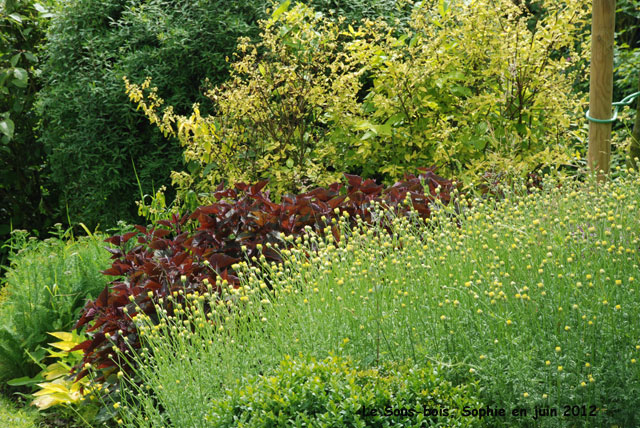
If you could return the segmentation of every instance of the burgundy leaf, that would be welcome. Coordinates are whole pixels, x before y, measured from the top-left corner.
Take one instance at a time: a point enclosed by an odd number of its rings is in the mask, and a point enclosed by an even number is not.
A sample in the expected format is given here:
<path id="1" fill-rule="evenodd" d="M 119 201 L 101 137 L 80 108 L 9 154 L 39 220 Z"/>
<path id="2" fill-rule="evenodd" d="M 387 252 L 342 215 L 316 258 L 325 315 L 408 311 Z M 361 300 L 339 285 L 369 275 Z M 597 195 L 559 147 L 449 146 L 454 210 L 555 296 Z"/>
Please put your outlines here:
<path id="1" fill-rule="evenodd" d="M 234 187 L 238 190 L 242 192 L 244 192 L 250 187 L 245 183 L 236 183 Z"/>
<path id="2" fill-rule="evenodd" d="M 222 270 L 235 263 L 239 261 L 240 259 L 228 256 L 224 254 L 215 254 L 208 259 L 208 260 L 212 266 Z"/>
<path id="3" fill-rule="evenodd" d="M 122 237 L 122 242 L 125 243 L 129 241 L 132 237 L 136 236 L 138 232 L 131 232 L 124 234 Z"/>
<path id="4" fill-rule="evenodd" d="M 152 234 L 155 237 L 159 238 L 163 238 L 170 234 L 171 232 L 171 231 L 164 229 L 155 229 Z"/>
<path id="5" fill-rule="evenodd" d="M 78 350 L 87 351 L 87 350 L 90 346 L 92 342 L 92 339 L 88 339 L 84 341 L 72 348 L 69 352 L 73 352 Z"/>
<path id="6" fill-rule="evenodd" d="M 338 196 L 327 201 L 327 203 L 332 210 L 339 206 L 346 198 L 346 195 L 342 195 L 344 196 Z"/>
<path id="7" fill-rule="evenodd" d="M 250 193 L 254 194 L 259 192 L 268 184 L 268 180 L 266 180 L 257 183 L 251 186 L 250 191 Z"/>
<path id="8" fill-rule="evenodd" d="M 350 187 L 359 187 L 362 182 L 362 177 L 360 177 L 356 175 L 344 174 L 344 175 L 347 180 Z"/>
<path id="9" fill-rule="evenodd" d="M 168 243 L 166 240 L 162 239 L 157 239 L 153 241 L 151 241 L 148 246 L 156 250 L 164 250 L 168 247 Z"/>
<path id="10" fill-rule="evenodd" d="M 121 237 L 120 235 L 116 235 L 105 239 L 104 242 L 110 243 L 116 246 L 120 246 L 121 241 Z"/>

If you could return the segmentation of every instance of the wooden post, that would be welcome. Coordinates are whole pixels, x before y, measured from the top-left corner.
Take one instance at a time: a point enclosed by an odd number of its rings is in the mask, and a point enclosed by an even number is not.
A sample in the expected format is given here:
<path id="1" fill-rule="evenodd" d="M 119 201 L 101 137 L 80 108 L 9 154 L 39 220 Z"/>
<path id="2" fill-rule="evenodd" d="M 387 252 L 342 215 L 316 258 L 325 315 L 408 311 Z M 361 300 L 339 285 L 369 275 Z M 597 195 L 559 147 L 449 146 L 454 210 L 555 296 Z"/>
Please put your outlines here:
<path id="1" fill-rule="evenodd" d="M 637 99 L 636 110 L 636 115 L 633 129 L 632 134 L 631 144 L 629 148 L 629 154 L 631 158 L 629 164 L 631 166 L 636 170 L 640 166 L 640 162 L 636 162 L 636 158 L 640 159 L 640 95 Z M 640 73 L 638 73 L 638 91 L 640 91 Z"/>
<path id="2" fill-rule="evenodd" d="M 592 54 L 591 59 L 589 112 L 591 117 L 603 120 L 612 118 L 613 74 L 613 49 L 615 25 L 615 18 L 616 0 L 593 0 L 592 17 Z M 603 178 L 603 174 L 608 174 L 610 167 L 611 139 L 611 123 L 598 123 L 590 121 L 589 128 L 588 162 L 590 168 L 597 171 L 599 178 Z"/>

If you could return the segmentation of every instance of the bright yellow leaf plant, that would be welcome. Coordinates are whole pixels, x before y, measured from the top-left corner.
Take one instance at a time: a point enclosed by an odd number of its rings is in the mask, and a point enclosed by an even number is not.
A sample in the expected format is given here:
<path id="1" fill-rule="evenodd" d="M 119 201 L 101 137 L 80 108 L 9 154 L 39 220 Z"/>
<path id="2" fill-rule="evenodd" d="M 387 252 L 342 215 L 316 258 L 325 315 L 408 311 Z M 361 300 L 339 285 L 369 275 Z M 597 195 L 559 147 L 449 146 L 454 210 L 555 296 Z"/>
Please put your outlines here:
<path id="1" fill-rule="evenodd" d="M 85 397 L 93 392 L 95 388 L 90 382 L 89 376 L 78 380 L 71 373 L 72 368 L 82 360 L 83 350 L 70 351 L 87 338 L 75 332 L 53 332 L 48 334 L 60 340 L 49 344 L 53 349 L 48 349 L 49 357 L 56 361 L 48 365 L 40 374 L 47 382 L 38 383 L 39 390 L 33 393 L 34 399 L 32 404 L 43 410 L 56 406 L 71 406 L 80 403 Z M 85 406 L 84 410 L 93 414 L 84 416 L 95 416 L 98 410 L 97 406 Z"/>
<path id="2" fill-rule="evenodd" d="M 345 171 L 390 182 L 418 166 L 439 165 L 441 174 L 454 176 L 468 184 L 478 183 L 486 173 L 523 175 L 540 167 L 566 163 L 575 149 L 584 97 L 573 92 L 573 85 L 585 78 L 587 0 L 542 0 L 536 3 L 544 12 L 534 16 L 523 5 L 509 0 L 429 0 L 416 3 L 408 31 L 381 21 L 363 21 L 355 28 L 339 19 L 331 19 L 302 4 L 282 3 L 262 26 L 261 40 L 257 44 L 242 38 L 232 63 L 230 81 L 206 93 L 212 102 L 211 115 L 201 115 L 198 104 L 188 116 L 176 114 L 171 107 L 163 108 L 163 101 L 149 79 L 140 85 L 125 80 L 128 95 L 165 134 L 178 135 L 189 170 L 171 174 L 181 203 L 207 203 L 211 191 L 221 182 L 270 180 L 270 190 L 277 196 L 289 191 L 301 191 L 338 180 Z"/>

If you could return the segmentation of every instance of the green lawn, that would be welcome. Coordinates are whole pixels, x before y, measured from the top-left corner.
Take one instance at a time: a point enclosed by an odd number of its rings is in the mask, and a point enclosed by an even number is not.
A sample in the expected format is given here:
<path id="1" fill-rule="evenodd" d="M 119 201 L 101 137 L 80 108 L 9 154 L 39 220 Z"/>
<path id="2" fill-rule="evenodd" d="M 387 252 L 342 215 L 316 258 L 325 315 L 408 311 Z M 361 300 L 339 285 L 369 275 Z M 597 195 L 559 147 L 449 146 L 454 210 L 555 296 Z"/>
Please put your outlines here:
<path id="1" fill-rule="evenodd" d="M 0 426 L 10 428 L 33 428 L 37 427 L 38 413 L 36 409 L 24 408 L 18 408 L 17 404 L 6 397 L 0 394 Z"/>

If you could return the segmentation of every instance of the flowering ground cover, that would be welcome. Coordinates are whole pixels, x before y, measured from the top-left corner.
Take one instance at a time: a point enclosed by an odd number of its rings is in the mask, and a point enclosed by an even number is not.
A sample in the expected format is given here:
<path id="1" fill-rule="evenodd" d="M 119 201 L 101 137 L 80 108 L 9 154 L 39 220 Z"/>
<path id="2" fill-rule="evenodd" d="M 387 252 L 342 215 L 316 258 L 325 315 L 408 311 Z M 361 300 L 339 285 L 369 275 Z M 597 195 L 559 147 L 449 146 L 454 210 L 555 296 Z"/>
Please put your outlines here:
<path id="1" fill-rule="evenodd" d="M 278 391 L 281 361 L 334 356 L 349 358 L 358 370 L 376 369 L 390 363 L 430 369 L 449 388 L 467 394 L 467 405 L 435 386 L 418 392 L 414 403 L 398 402 L 397 406 L 439 409 L 428 421 L 449 426 L 635 426 L 638 422 L 637 408 L 640 403 L 640 301 L 637 288 L 639 236 L 637 214 L 640 201 L 640 178 L 634 173 L 623 173 L 622 177 L 599 185 L 547 178 L 540 190 L 521 184 L 499 189 L 499 199 L 458 196 L 457 204 L 435 206 L 432 219 L 396 218 L 381 210 L 373 227 L 362 223 L 348 228 L 343 216 L 337 222 L 344 237 L 337 243 L 331 233 L 290 238 L 293 248 L 281 251 L 283 263 L 236 264 L 242 287 L 228 287 L 222 299 L 207 293 L 192 296 L 172 314 L 165 314 L 158 322 L 136 317 L 145 346 L 136 367 L 137 383 L 123 382 L 121 399 L 113 405 L 118 413 L 117 423 L 128 426 L 231 426 L 219 421 L 240 421 L 263 404 L 248 402 L 241 406 L 231 405 L 253 385 L 268 385 L 277 398 L 270 413 L 277 415 L 293 407 L 314 426 L 329 426 L 299 403 L 307 392 Z M 383 412 L 366 412 L 377 405 L 375 399 L 349 393 L 334 410 L 352 416 L 349 426 L 422 426 L 418 416 L 407 414 L 401 422 L 392 422 Z"/>

